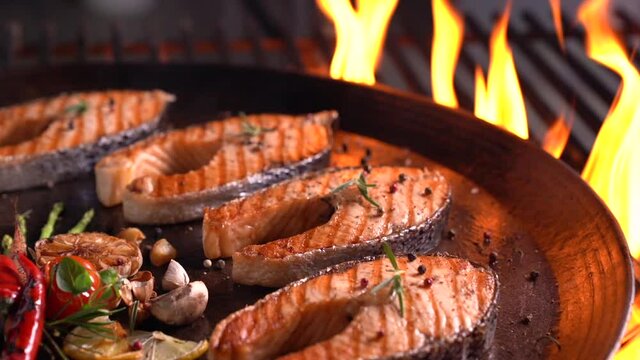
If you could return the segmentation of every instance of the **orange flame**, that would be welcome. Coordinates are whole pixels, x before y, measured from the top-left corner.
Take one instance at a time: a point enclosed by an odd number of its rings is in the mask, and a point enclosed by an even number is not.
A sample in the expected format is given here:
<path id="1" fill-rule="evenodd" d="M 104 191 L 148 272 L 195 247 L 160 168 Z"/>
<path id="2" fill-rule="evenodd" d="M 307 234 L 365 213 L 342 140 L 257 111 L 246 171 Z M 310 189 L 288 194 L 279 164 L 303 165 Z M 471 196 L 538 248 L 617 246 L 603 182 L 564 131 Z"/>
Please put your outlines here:
<path id="1" fill-rule="evenodd" d="M 454 84 L 454 80 L 455 68 L 459 54 L 463 39 L 464 29 L 464 23 L 461 17 L 447 0 L 432 0 L 433 21 L 434 27 L 431 57 L 431 78 L 434 100 L 439 104 L 454 108 L 458 108 L 458 101 L 455 93 Z"/>
<path id="2" fill-rule="evenodd" d="M 559 116 L 549 128 L 542 142 L 542 148 L 548 153 L 557 158 L 561 156 L 570 136 L 572 125 L 572 118 L 566 121 L 564 114 Z"/>
<path id="3" fill-rule="evenodd" d="M 608 18 L 610 4 L 608 0 L 588 0 L 579 9 L 578 16 L 586 29 L 586 38 L 587 52 L 590 57 L 618 74 L 622 79 L 621 87 L 596 139 L 582 176 L 607 204 L 617 219 L 626 237 L 631 254 L 637 259 L 640 255 L 640 191 L 640 112 L 636 95 L 640 93 L 640 74 L 629 59 L 626 49 L 610 25 Z M 640 359 L 640 339 L 636 338 L 616 355 L 616 359 Z M 640 308 L 636 306 L 633 311 L 633 316 L 629 326 L 637 325 L 640 320 Z"/>
<path id="4" fill-rule="evenodd" d="M 632 255 L 636 258 L 640 257 L 640 229 L 637 225 L 640 221 L 640 143 L 640 109 L 637 96 L 640 92 L 640 74 L 631 62 L 622 43 L 609 24 L 607 19 L 609 0 L 589 0 L 579 8 L 579 18 L 586 28 L 587 53 L 590 57 L 620 75 L 622 79 L 621 88 L 601 128 L 583 173 L 583 178 L 588 182 L 607 204 L 616 217 L 625 233 Z"/>
<path id="5" fill-rule="evenodd" d="M 565 41 L 563 27 L 562 23 L 561 6 L 561 0 L 549 0 L 552 12 L 553 19 L 557 37 L 561 48 L 564 50 L 565 48 Z"/>
<path id="6" fill-rule="evenodd" d="M 330 69 L 330 76 L 335 79 L 343 79 L 349 81 L 371 85 L 375 83 L 375 70 L 380 57 L 386 34 L 387 27 L 399 0 L 357 0 L 355 10 L 349 0 L 317 0 L 317 4 L 326 16 L 333 21 L 336 34 L 336 46 Z"/>
<path id="7" fill-rule="evenodd" d="M 490 41 L 490 63 L 486 82 L 480 67 L 476 68 L 475 107 L 474 112 L 477 117 L 501 127 L 524 139 L 528 139 L 528 126 L 525 106 L 516 71 L 512 51 L 507 42 L 507 31 L 511 7 L 510 0 L 503 14 L 492 33 Z"/>

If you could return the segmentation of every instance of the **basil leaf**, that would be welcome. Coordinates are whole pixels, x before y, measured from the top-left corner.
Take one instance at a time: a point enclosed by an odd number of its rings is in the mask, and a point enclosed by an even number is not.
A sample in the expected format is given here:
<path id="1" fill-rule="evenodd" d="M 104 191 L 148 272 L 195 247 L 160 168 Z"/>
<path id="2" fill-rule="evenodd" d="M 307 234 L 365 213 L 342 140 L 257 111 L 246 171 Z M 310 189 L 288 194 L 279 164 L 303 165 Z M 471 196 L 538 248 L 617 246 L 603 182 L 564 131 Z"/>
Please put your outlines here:
<path id="1" fill-rule="evenodd" d="M 56 283 L 59 289 L 65 292 L 69 292 L 76 295 L 89 290 L 93 284 L 93 281 L 88 272 L 82 265 L 72 258 L 64 257 L 56 267 Z"/>
<path id="2" fill-rule="evenodd" d="M 116 270 L 111 268 L 103 270 L 99 272 L 101 280 L 103 286 L 107 286 L 116 284 L 119 280 L 119 276 Z"/>

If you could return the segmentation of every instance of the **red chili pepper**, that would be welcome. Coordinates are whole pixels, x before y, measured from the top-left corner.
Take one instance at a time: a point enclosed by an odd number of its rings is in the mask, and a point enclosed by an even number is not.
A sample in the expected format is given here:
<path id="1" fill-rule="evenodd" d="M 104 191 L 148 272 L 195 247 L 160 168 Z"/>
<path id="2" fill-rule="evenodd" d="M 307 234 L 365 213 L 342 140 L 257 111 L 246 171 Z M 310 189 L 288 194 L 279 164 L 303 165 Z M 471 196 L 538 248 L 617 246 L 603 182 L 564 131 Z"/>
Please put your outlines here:
<path id="1" fill-rule="evenodd" d="M 44 327 L 45 313 L 45 301 L 46 291 L 43 276 L 38 267 L 23 254 L 17 254 L 18 260 L 27 276 L 27 282 L 22 288 L 17 299 L 14 309 L 9 315 L 5 323 L 4 333 L 6 341 L 5 347 L 2 351 L 2 359 L 19 360 L 27 360 L 36 359 L 40 344 Z"/>
<path id="2" fill-rule="evenodd" d="M 19 292 L 21 287 L 20 277 L 15 265 L 9 256 L 4 255 L 0 255 L 0 300 L 6 304 L 13 303 Z"/>

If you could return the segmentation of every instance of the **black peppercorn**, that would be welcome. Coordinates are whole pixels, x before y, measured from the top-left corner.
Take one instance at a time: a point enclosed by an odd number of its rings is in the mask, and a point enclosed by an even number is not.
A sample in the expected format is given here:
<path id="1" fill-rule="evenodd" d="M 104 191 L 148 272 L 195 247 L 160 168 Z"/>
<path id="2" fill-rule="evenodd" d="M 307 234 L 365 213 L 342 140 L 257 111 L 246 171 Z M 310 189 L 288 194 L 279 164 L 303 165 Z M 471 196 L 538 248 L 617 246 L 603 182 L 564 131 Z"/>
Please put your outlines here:
<path id="1" fill-rule="evenodd" d="M 495 252 L 491 252 L 489 255 L 489 265 L 492 267 L 496 265 L 498 260 L 498 254 Z"/>
<path id="2" fill-rule="evenodd" d="M 532 282 L 536 282 L 536 281 L 540 275 L 538 271 L 531 271 L 527 278 L 527 280 L 528 280 Z"/>
<path id="3" fill-rule="evenodd" d="M 417 269 L 419 274 L 423 275 L 426 271 L 426 267 L 423 265 L 419 265 Z"/>
<path id="4" fill-rule="evenodd" d="M 453 240 L 455 238 L 456 234 L 455 230 L 453 229 L 449 229 L 447 233 L 447 237 L 449 240 Z"/>

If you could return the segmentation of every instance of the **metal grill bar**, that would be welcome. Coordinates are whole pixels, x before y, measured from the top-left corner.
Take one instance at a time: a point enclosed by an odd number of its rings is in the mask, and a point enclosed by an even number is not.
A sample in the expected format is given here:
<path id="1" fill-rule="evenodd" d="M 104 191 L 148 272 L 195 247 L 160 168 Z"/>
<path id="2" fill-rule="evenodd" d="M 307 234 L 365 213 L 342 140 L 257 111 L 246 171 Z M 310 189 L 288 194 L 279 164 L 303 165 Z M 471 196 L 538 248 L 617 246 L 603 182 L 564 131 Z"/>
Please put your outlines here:
<path id="1" fill-rule="evenodd" d="M 307 9 L 305 17 L 274 16 L 291 12 L 297 13 L 306 5 L 292 0 L 269 1 L 245 0 L 237 3 L 213 2 L 214 14 L 208 33 L 196 30 L 193 19 L 188 16 L 176 20 L 177 37 L 168 38 L 159 31 L 149 30 L 143 40 L 127 39 L 121 23 L 110 24 L 108 41 L 90 42 L 91 25 L 80 21 L 74 38 L 70 40 L 57 39 L 58 23 L 42 21 L 37 39 L 24 39 L 24 24 L 14 21 L 5 23 L 0 34 L 0 69 L 4 71 L 19 67 L 74 62 L 104 61 L 117 63 L 147 59 L 153 62 L 208 62 L 232 64 L 246 64 L 327 74 L 333 51 L 333 27 L 317 9 Z M 587 58 L 583 47 L 584 33 L 571 19 L 563 17 L 567 49 L 560 48 L 553 28 L 545 25 L 534 13 L 524 13 L 521 18 L 511 19 L 519 25 L 509 28 L 509 38 L 513 48 L 522 86 L 529 112 L 532 141 L 539 143 L 554 120 L 562 111 L 572 109 L 575 113 L 575 125 L 563 159 L 576 168 L 581 168 L 604 117 L 618 89 L 619 79 L 609 71 Z M 432 94 L 429 75 L 431 32 L 417 25 L 415 16 L 400 15 L 394 17 L 386 43 L 384 55 L 377 76 L 382 83 L 426 95 Z M 487 66 L 489 29 L 483 26 L 470 14 L 466 14 L 465 44 L 461 52 L 455 82 L 461 108 L 473 111 L 474 73 L 477 64 Z M 617 11 L 623 36 L 629 47 L 637 46 L 640 39 L 640 22 L 627 12 Z M 231 10 L 240 11 L 243 17 L 242 36 L 232 35 L 225 21 Z M 633 59 L 640 67 L 640 56 Z"/>

